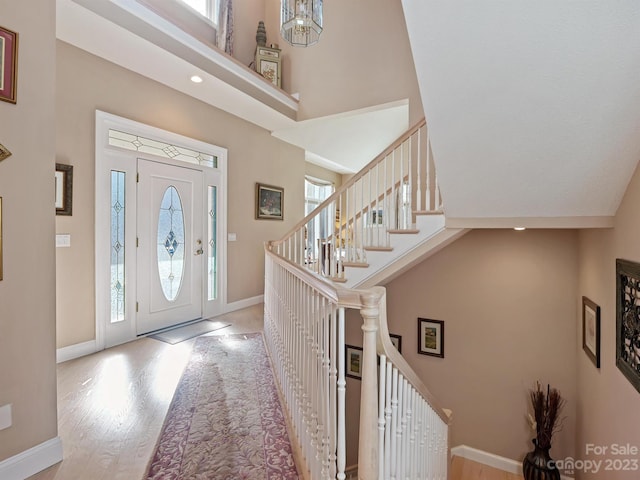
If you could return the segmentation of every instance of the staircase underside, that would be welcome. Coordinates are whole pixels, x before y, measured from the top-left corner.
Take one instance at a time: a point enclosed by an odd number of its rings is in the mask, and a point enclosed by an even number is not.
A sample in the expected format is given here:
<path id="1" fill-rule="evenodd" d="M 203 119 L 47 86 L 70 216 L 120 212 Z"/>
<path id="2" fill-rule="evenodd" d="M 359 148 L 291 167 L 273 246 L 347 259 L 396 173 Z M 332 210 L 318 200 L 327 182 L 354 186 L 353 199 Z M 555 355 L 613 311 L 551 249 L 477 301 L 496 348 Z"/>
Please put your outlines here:
<path id="1" fill-rule="evenodd" d="M 640 82 L 640 58 L 637 47 L 640 42 L 640 5 L 636 2 L 617 2 L 614 9 L 608 2 L 504 2 L 500 1 L 444 2 L 437 0 L 402 0 L 407 27 L 445 208 L 448 225 L 471 227 L 496 227 L 573 228 L 609 226 L 640 157 Z"/>
<path id="2" fill-rule="evenodd" d="M 444 215 L 421 215 L 417 217 L 416 226 L 417 233 L 390 233 L 390 243 L 392 250 L 388 251 L 366 251 L 368 268 L 345 267 L 345 286 L 349 288 L 367 288 L 372 286 L 384 284 L 440 250 L 466 233 L 468 229 L 456 228 L 446 228 Z"/>

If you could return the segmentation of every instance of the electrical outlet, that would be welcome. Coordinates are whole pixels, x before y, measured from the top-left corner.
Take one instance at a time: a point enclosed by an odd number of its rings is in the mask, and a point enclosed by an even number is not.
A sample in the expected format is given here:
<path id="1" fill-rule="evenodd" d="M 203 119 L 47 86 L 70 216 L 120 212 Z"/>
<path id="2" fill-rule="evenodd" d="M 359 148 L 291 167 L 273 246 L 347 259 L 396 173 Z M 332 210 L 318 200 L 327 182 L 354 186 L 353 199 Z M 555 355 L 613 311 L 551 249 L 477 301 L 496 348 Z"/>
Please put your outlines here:
<path id="1" fill-rule="evenodd" d="M 8 428 L 12 426 L 12 404 L 8 404 L 0 407 L 0 430 Z"/>

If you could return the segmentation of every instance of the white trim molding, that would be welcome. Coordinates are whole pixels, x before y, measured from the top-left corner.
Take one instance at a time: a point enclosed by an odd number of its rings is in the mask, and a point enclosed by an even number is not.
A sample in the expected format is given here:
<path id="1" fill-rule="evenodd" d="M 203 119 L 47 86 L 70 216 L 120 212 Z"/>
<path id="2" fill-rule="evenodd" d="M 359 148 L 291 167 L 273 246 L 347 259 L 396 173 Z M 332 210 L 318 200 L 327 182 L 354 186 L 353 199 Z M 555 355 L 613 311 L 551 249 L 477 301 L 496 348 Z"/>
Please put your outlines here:
<path id="1" fill-rule="evenodd" d="M 63 453 L 62 442 L 59 437 L 55 437 L 38 445 L 5 460 L 0 463 L 0 478 L 4 480 L 23 480 L 63 460 Z"/>
<path id="2" fill-rule="evenodd" d="M 224 313 L 228 313 L 250 307 L 264 302 L 264 295 L 258 295 L 258 296 L 246 298 L 244 299 L 226 304 L 224 309 Z"/>
<path id="3" fill-rule="evenodd" d="M 451 448 L 451 456 L 457 456 L 510 473 L 518 475 L 522 475 L 522 463 L 515 460 L 504 457 L 487 452 L 465 445 L 461 445 Z M 573 480 L 573 477 L 569 477 L 562 475 L 561 480 Z"/>
<path id="4" fill-rule="evenodd" d="M 66 347 L 58 348 L 56 354 L 57 359 L 57 363 L 61 363 L 70 360 L 74 359 L 94 353 L 98 351 L 96 345 L 96 341 L 94 340 L 89 341 L 72 345 Z"/>

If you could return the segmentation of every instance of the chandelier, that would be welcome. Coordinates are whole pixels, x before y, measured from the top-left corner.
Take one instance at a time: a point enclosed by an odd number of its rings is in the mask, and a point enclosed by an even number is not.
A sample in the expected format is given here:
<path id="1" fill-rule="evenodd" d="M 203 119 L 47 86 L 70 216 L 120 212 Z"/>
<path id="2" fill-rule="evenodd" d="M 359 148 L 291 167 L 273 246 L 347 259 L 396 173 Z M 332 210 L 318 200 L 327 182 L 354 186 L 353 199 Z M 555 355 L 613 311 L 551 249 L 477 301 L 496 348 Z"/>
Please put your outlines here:
<path id="1" fill-rule="evenodd" d="M 299 46 L 306 47 L 317 43 L 323 29 L 322 25 L 323 21 L 322 0 L 281 0 L 281 35 L 285 41 L 294 46 Z"/>

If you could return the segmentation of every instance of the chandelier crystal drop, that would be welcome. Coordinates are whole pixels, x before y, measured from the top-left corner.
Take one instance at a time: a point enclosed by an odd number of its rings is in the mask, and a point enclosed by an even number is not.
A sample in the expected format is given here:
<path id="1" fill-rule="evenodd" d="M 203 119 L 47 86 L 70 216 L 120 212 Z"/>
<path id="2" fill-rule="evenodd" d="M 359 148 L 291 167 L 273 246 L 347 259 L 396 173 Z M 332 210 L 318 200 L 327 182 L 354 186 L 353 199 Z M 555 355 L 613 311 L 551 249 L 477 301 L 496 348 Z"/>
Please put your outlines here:
<path id="1" fill-rule="evenodd" d="M 281 0 L 281 35 L 284 40 L 293 46 L 298 46 L 305 47 L 313 45 L 318 42 L 321 33 L 323 29 L 323 9 L 322 0 Z"/>

